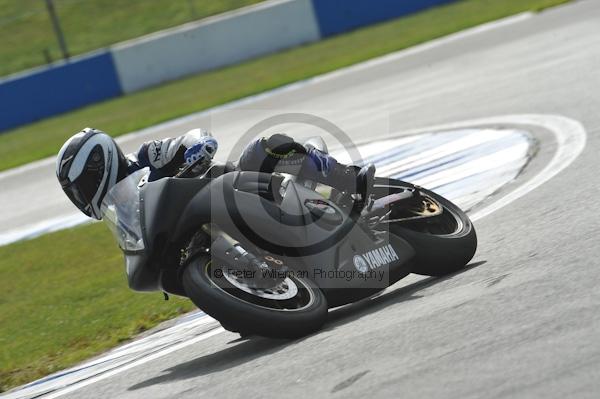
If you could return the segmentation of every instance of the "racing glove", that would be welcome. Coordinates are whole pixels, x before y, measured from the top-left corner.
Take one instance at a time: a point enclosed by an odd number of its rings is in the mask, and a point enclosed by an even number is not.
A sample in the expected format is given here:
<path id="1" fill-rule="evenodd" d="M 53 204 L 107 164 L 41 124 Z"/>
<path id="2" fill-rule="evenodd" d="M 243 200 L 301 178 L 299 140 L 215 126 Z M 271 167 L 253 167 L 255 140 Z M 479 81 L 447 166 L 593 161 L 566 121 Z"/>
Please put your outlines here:
<path id="1" fill-rule="evenodd" d="M 191 147 L 186 150 L 184 154 L 184 160 L 187 165 L 191 165 L 199 161 L 202 163 L 212 161 L 213 158 L 218 148 L 218 144 L 215 138 L 208 136 L 199 137 L 199 141 Z"/>

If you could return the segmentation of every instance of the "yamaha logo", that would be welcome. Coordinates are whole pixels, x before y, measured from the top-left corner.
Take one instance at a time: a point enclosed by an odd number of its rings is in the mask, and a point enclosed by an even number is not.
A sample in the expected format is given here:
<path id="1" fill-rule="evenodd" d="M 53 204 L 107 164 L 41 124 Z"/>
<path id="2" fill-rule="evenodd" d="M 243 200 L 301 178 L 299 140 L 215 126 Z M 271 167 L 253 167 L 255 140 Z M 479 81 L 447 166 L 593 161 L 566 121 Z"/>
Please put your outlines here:
<path id="1" fill-rule="evenodd" d="M 369 269 L 369 266 L 365 260 L 361 255 L 355 255 L 353 259 L 353 260 L 356 270 L 362 273 L 367 273 Z"/>
<path id="2" fill-rule="evenodd" d="M 399 258 L 392 245 L 389 244 L 382 247 L 374 249 L 363 254 L 354 256 L 353 260 L 355 267 L 359 272 L 364 273 L 370 270 L 373 270 L 399 259 Z"/>

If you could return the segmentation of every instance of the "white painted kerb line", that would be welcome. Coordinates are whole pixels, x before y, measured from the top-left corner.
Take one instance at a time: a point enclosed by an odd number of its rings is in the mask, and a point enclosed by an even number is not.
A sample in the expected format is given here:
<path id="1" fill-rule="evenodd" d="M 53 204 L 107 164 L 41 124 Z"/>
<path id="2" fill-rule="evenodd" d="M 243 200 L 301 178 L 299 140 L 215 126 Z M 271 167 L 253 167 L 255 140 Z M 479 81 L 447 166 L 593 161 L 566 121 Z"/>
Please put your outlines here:
<path id="1" fill-rule="evenodd" d="M 186 347 L 197 343 L 225 331 L 223 327 L 218 327 L 209 331 L 199 335 L 186 341 L 169 347 L 133 362 L 123 366 L 77 383 L 55 392 L 42 396 L 46 399 L 52 399 L 72 392 L 130 369 L 146 363 L 164 356 L 170 353 L 177 351 Z"/>
<path id="2" fill-rule="evenodd" d="M 552 132 L 557 142 L 557 150 L 553 157 L 548 165 L 534 177 L 508 194 L 470 216 L 473 221 L 478 220 L 496 211 L 529 193 L 558 174 L 572 163 L 581 153 L 585 147 L 587 137 L 585 129 L 580 122 L 565 117 L 552 115 L 521 115 L 514 117 L 505 117 L 491 118 L 497 123 L 508 123 L 510 121 L 523 124 L 540 126 Z"/>

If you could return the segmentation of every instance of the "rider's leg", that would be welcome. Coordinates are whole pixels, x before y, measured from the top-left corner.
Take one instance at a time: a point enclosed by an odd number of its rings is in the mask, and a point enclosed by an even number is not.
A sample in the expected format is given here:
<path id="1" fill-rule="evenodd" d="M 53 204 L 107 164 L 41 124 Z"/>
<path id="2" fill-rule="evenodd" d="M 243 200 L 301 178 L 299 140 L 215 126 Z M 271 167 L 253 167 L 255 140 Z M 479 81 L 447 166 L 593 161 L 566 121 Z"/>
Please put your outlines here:
<path id="1" fill-rule="evenodd" d="M 368 165 L 363 168 L 355 166 L 347 166 L 339 163 L 330 155 L 310 146 L 307 148 L 296 142 L 290 137 L 284 134 L 275 134 L 267 139 L 261 138 L 249 144 L 242 154 L 238 163 L 238 169 L 245 170 L 259 171 L 269 173 L 276 171 L 298 175 L 306 179 L 329 185 L 341 191 L 360 194 L 363 202 L 368 198 L 368 191 L 372 185 L 375 171 L 374 166 Z"/>

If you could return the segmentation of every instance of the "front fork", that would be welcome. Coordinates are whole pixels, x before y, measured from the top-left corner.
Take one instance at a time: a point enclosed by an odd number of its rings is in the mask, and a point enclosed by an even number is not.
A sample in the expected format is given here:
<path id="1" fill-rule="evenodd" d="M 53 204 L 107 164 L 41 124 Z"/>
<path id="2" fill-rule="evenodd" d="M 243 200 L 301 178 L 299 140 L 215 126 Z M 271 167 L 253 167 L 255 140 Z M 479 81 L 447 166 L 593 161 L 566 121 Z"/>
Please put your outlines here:
<path id="1" fill-rule="evenodd" d="M 240 243 L 213 223 L 202 225 L 202 231 L 210 237 L 210 245 L 209 252 L 214 264 L 225 266 L 235 272 L 241 272 L 244 276 L 248 272 L 253 278 L 245 280 L 247 284 L 256 288 L 267 288 L 272 286 L 277 283 L 279 279 L 273 276 L 280 276 L 285 274 L 284 270 L 285 266 L 279 265 L 277 273 L 271 273 L 272 270 L 268 263 L 249 252 L 244 249 Z"/>

